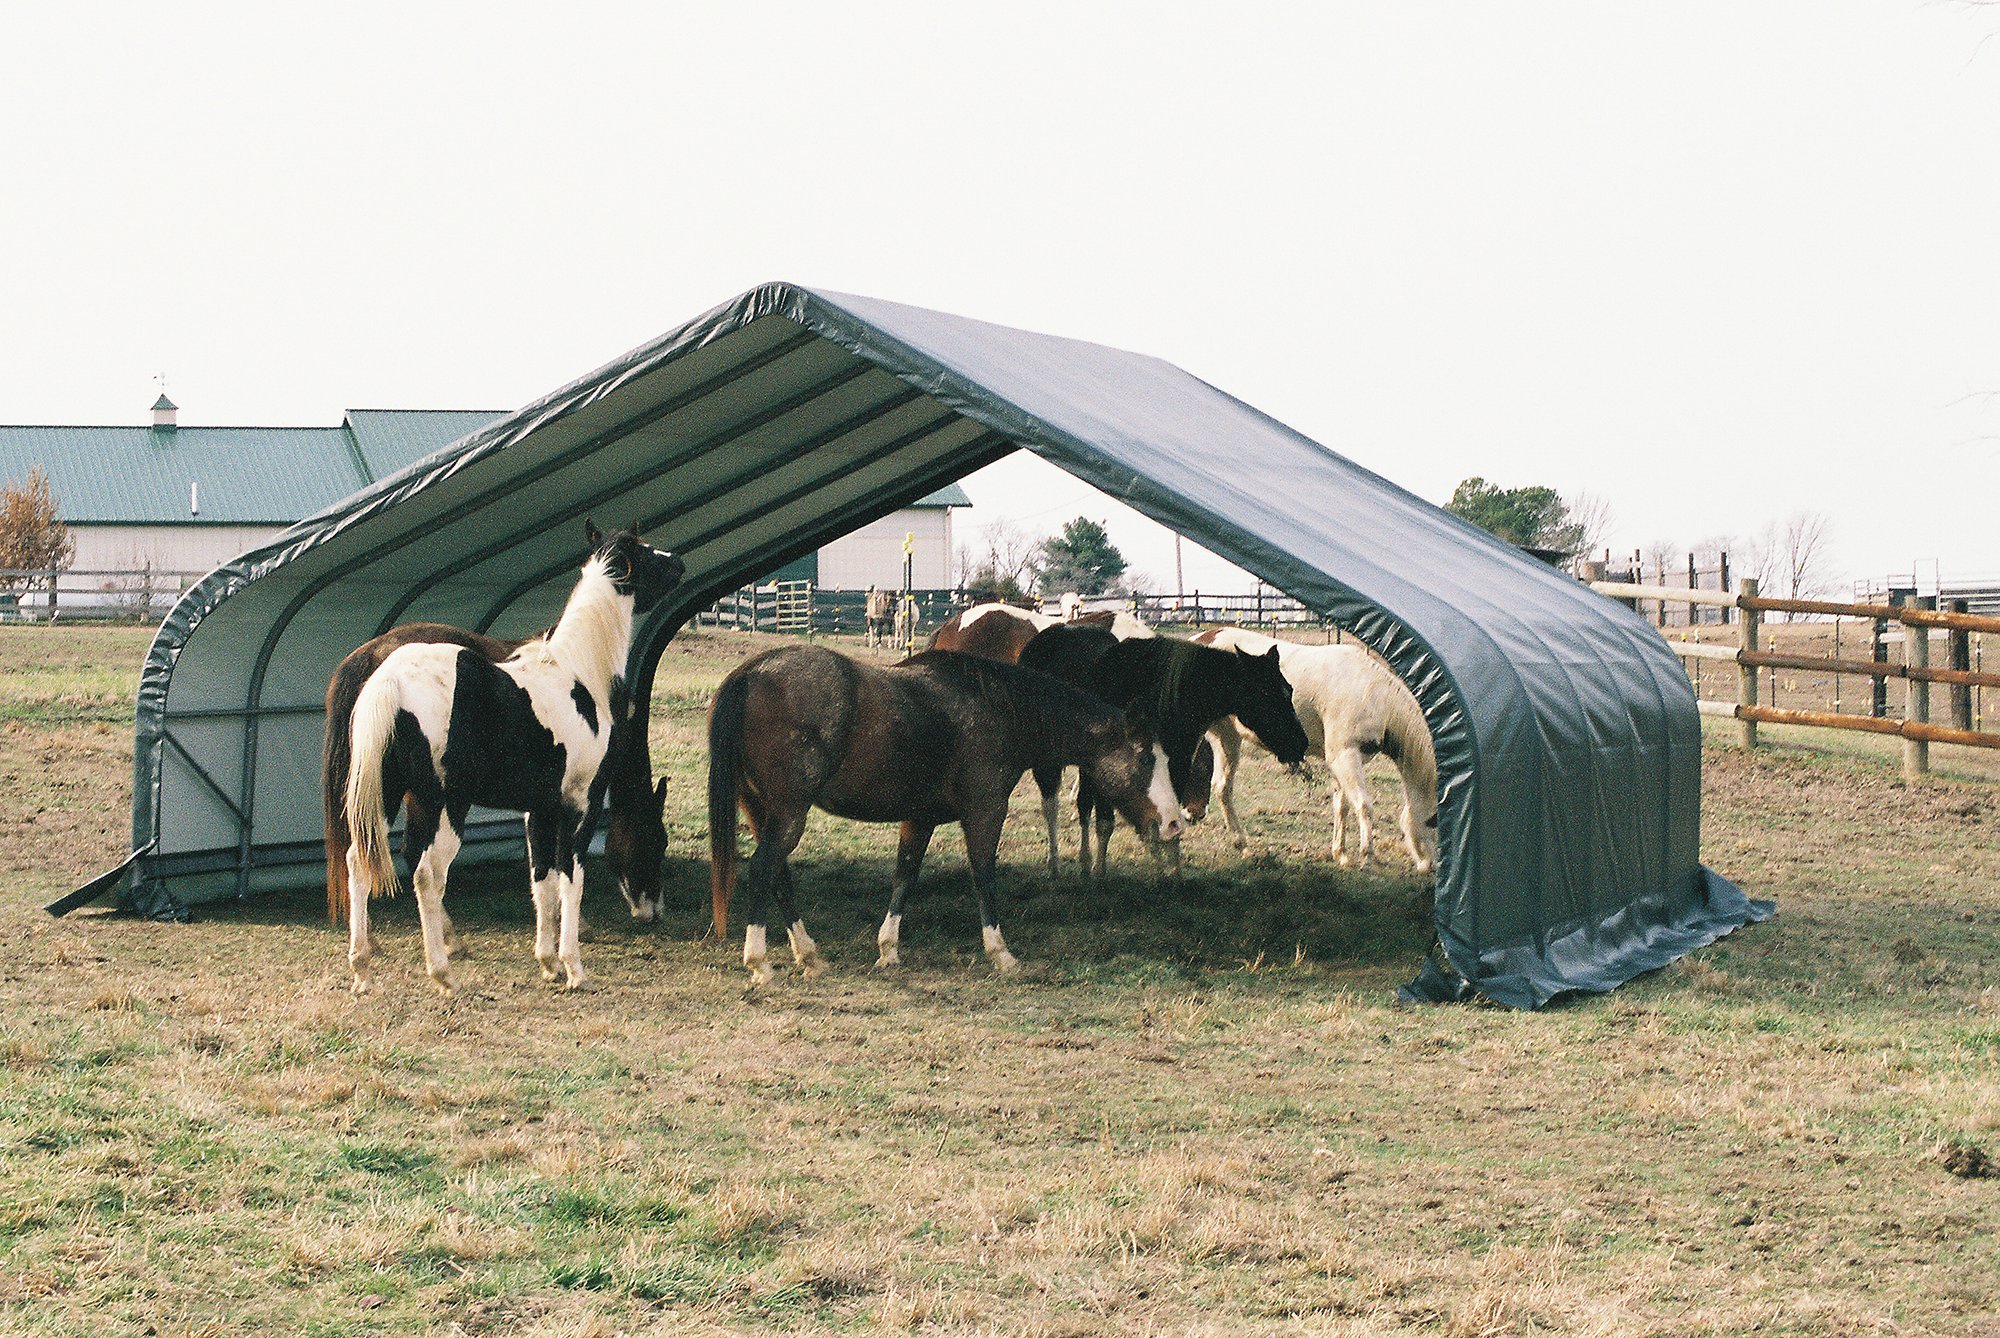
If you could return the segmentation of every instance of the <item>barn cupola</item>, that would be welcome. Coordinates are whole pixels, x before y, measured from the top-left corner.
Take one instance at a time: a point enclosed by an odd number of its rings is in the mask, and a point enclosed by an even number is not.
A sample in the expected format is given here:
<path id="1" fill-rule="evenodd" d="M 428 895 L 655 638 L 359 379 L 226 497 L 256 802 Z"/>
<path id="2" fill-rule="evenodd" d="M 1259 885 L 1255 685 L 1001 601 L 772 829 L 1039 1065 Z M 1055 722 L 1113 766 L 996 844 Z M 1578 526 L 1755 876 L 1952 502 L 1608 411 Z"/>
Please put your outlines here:
<path id="1" fill-rule="evenodd" d="M 152 428 L 157 433 L 173 433 L 177 427 L 177 406 L 162 392 L 152 407 Z"/>

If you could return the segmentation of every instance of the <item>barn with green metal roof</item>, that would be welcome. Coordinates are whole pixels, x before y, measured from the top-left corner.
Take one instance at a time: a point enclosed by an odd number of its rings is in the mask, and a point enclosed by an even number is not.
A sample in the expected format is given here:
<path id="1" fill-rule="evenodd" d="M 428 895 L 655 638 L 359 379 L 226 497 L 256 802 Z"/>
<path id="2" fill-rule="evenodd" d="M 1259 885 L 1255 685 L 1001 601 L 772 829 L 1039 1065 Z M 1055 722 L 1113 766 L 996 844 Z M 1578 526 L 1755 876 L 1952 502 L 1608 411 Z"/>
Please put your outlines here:
<path id="1" fill-rule="evenodd" d="M 0 426 L 0 484 L 22 481 L 37 465 L 43 470 L 76 544 L 72 567 L 79 572 L 151 571 L 182 586 L 378 481 L 507 416 L 492 410 L 348 410 L 338 426 L 180 426 L 177 407 L 163 393 L 153 406 L 151 426 Z M 963 490 L 953 484 L 803 560 L 797 574 L 831 584 L 893 583 L 901 571 L 900 541 L 905 532 L 918 534 L 918 586 L 937 589 L 951 584 L 951 509 L 971 505 Z"/>

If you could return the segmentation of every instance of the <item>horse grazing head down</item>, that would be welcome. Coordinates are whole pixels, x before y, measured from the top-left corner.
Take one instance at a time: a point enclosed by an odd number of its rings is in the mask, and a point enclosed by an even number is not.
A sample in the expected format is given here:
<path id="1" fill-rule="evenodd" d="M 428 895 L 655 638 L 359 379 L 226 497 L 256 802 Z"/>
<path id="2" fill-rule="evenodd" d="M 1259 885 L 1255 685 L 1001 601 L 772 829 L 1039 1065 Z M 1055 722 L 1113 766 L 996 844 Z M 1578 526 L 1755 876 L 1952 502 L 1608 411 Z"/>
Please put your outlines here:
<path id="1" fill-rule="evenodd" d="M 685 575 L 685 563 L 677 554 L 648 546 L 631 527 L 606 535 L 586 519 L 586 537 L 592 549 L 592 558 L 602 562 L 606 574 L 619 594 L 633 597 L 635 614 L 645 614 L 677 586 Z"/>
<path id="2" fill-rule="evenodd" d="M 1133 712 L 1094 725 L 1090 733 L 1092 748 L 1083 768 L 1102 799 L 1106 799 L 1138 833 L 1156 833 L 1160 840 L 1173 840 L 1183 833 L 1189 818 L 1174 789 L 1166 752 L 1149 718 Z"/>
<path id="3" fill-rule="evenodd" d="M 1261 655 L 1239 650 L 1233 650 L 1239 681 L 1237 718 L 1258 737 L 1279 761 L 1290 767 L 1302 761 L 1310 744 L 1292 705 L 1291 685 L 1280 670 L 1280 654 L 1275 646 Z"/>

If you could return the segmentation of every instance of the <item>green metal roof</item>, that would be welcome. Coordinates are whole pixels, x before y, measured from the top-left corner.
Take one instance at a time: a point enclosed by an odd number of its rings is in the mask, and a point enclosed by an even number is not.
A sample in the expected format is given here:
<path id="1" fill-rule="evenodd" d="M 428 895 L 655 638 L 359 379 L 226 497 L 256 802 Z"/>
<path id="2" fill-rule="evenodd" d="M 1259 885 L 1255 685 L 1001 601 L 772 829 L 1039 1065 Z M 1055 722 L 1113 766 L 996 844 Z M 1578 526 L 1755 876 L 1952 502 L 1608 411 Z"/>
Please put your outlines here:
<path id="1" fill-rule="evenodd" d="M 339 502 L 351 494 L 503 416 L 499 411 L 355 411 L 339 427 L 0 426 L 0 482 L 19 482 L 37 464 L 47 473 L 61 516 L 70 524 L 291 524 Z"/>
<path id="2" fill-rule="evenodd" d="M 939 509 L 953 507 L 968 507 L 972 505 L 971 500 L 958 484 L 954 483 L 927 495 L 910 504 L 910 509 Z"/>
<path id="3" fill-rule="evenodd" d="M 506 415 L 490 411 L 422 410 L 348 410 L 345 423 L 368 471 L 367 483 L 388 476 Z"/>
<path id="4" fill-rule="evenodd" d="M 0 426 L 0 483 L 21 481 L 36 464 L 45 470 L 62 516 L 70 524 L 293 524 L 505 417 L 499 411 L 349 410 L 340 427 Z M 971 505 L 969 497 L 954 483 L 911 504 L 921 509 Z"/>
<path id="5" fill-rule="evenodd" d="M 135 427 L 0 427 L 0 481 L 19 481 L 37 464 L 46 472 L 62 518 L 73 524 L 289 524 L 328 506 L 367 484 L 358 474 L 345 428 L 154 428 Z M 190 511 L 197 484 L 199 513 Z"/>

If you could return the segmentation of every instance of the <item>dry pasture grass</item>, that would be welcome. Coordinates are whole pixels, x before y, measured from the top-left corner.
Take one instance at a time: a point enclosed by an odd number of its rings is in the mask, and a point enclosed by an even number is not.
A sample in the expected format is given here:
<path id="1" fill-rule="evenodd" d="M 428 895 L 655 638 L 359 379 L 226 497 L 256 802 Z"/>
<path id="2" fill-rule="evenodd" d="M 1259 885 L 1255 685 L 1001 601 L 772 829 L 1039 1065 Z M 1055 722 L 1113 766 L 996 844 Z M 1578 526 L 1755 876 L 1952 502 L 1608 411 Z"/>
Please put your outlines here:
<path id="1" fill-rule="evenodd" d="M 1028 969 L 1003 983 L 983 965 L 962 855 L 942 836 L 905 928 L 905 971 L 870 971 L 894 833 L 817 818 L 797 861 L 802 909 L 837 970 L 746 996 L 736 947 L 705 941 L 701 709 L 720 674 L 766 638 L 683 635 L 661 669 L 653 750 L 669 781 L 671 912 L 660 927 L 634 927 L 602 881 L 587 897 L 593 990 L 552 994 L 535 975 L 519 871 L 466 871 L 454 881 L 454 913 L 473 951 L 455 1002 L 428 990 L 407 899 L 383 907 L 380 994 L 358 1002 L 343 990 L 342 943 L 310 896 L 211 907 L 187 927 L 89 913 L 51 922 L 37 905 L 124 853 L 131 683 L 144 637 L 112 629 L 0 631 L 0 1162 L 0 1329 L 43 1333 L 460 1332 L 471 1334 L 900 1333 L 1967 1334 L 2000 1309 L 2000 1180 L 1953 1175 L 1935 1149 L 1944 1141 L 2000 1153 L 2000 793 L 1978 778 L 1902 785 L 1890 749 L 1777 747 L 1750 758 L 1718 745 L 1705 753 L 1705 856 L 1781 914 L 1622 991 L 1526 1016 L 1492 1008 L 1401 1009 L 1390 1000 L 1426 942 L 1419 891 L 1397 851 L 1363 874 L 1327 858 L 1324 794 L 1259 761 L 1246 779 L 1257 855 L 1239 864 L 1207 823 L 1191 837 L 1189 877 L 1164 885 L 1123 836 L 1102 890 L 1038 874 L 1039 817 L 1024 788 L 1004 846 L 1009 938 Z"/>

